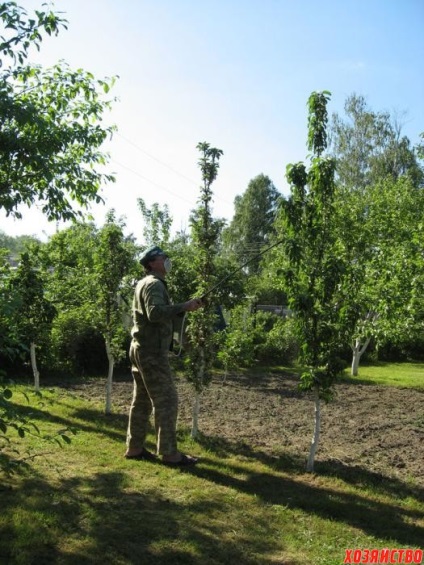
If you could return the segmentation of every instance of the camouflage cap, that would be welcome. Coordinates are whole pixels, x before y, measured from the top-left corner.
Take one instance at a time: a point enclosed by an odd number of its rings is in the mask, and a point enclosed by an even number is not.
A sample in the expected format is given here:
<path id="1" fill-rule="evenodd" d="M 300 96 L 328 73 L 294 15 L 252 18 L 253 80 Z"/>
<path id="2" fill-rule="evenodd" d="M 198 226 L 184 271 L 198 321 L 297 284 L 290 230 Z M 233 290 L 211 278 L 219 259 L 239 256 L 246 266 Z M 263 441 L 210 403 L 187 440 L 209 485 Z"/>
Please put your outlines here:
<path id="1" fill-rule="evenodd" d="M 152 246 L 144 251 L 140 259 L 140 262 L 142 266 L 146 267 L 150 261 L 152 261 L 158 256 L 167 256 L 167 255 L 162 249 L 157 246 Z"/>

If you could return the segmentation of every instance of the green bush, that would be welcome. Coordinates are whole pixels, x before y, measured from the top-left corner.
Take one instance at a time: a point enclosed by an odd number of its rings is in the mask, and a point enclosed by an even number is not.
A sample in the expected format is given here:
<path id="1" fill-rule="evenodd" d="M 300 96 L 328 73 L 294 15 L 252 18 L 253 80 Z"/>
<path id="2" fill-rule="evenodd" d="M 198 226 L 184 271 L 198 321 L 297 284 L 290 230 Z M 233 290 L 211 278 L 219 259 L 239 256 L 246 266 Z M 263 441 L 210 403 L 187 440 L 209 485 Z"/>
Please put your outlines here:
<path id="1" fill-rule="evenodd" d="M 104 340 L 99 331 L 95 329 L 92 325 L 79 310 L 69 310 L 71 311 L 61 312 L 54 322 L 51 336 L 52 336 L 50 353 L 51 365 L 51 369 L 59 371 L 66 371 L 76 375 L 92 374 L 90 375 L 104 374 L 107 369 L 107 359 Z"/>
<path id="2" fill-rule="evenodd" d="M 298 342 L 295 333 L 293 319 L 277 317 L 277 315 L 258 312 L 256 318 L 260 314 L 266 314 L 267 318 L 264 325 L 260 331 L 262 338 L 257 344 L 255 348 L 257 358 L 262 361 L 271 361 L 289 364 L 295 361 L 298 355 Z M 258 323 L 257 321 L 256 334 L 258 334 Z"/>
<path id="3" fill-rule="evenodd" d="M 270 362 L 278 362 L 291 363 L 297 358 L 298 346 L 294 331 L 293 321 L 289 318 L 281 318 L 271 313 L 260 311 L 252 314 L 246 306 L 238 306 L 231 311 L 228 327 L 218 335 L 219 343 L 218 359 L 226 369 L 251 366 L 256 360 Z"/>
<path id="4" fill-rule="evenodd" d="M 247 307 L 243 305 L 232 309 L 228 316 L 229 320 L 226 329 L 215 334 L 218 346 L 218 352 L 217 356 L 218 360 L 226 369 L 235 369 L 238 367 L 247 367 L 252 365 L 255 359 L 254 344 L 254 334 L 253 319 Z"/>

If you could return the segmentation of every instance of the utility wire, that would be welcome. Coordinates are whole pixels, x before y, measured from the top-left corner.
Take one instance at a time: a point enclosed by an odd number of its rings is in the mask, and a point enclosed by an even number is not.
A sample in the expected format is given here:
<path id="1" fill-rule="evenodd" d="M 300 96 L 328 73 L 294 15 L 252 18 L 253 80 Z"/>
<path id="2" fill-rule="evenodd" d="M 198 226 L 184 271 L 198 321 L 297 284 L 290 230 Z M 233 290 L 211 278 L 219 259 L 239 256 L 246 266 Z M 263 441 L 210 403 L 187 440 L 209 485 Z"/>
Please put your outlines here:
<path id="1" fill-rule="evenodd" d="M 153 181 L 140 173 L 129 167 L 119 162 L 112 158 L 111 161 L 123 168 L 124 168 L 131 172 L 142 179 L 159 188 L 178 198 L 187 202 L 192 206 L 194 206 L 191 200 L 188 199 Z"/>
<path id="2" fill-rule="evenodd" d="M 119 136 L 128 143 L 147 156 L 173 172 L 193 184 L 197 186 L 199 183 L 181 173 L 166 163 L 160 160 L 154 156 L 144 150 L 135 143 L 124 136 L 117 131 L 118 136 Z"/>
<path id="3" fill-rule="evenodd" d="M 124 136 L 118 132 L 116 132 L 118 136 L 131 145 L 139 151 L 158 163 L 171 171 L 194 185 L 198 188 L 200 186 L 198 181 L 195 181 L 177 170 L 168 164 L 149 153 L 143 149 L 134 142 Z M 223 202 L 227 204 L 232 205 L 232 203 L 220 197 L 215 194 L 213 198 Z M 134 171 L 131 171 L 137 174 L 139 174 Z"/>

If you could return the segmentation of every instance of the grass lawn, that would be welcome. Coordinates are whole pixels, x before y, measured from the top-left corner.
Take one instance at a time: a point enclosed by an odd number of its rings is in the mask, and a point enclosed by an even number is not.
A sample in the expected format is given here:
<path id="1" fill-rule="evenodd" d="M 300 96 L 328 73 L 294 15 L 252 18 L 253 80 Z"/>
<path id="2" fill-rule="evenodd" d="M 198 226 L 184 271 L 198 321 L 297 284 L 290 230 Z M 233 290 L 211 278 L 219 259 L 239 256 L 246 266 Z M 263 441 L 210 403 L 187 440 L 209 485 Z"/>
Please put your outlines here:
<path id="1" fill-rule="evenodd" d="M 361 365 L 359 369 L 359 373 L 357 377 L 350 377 L 353 382 L 358 382 L 390 386 L 412 387 L 416 388 L 424 387 L 424 364 L 407 362 L 409 363 L 381 363 L 369 365 Z M 348 370 L 345 375 L 349 375 Z"/>
<path id="2" fill-rule="evenodd" d="M 285 454 L 278 458 L 243 450 L 223 454 L 219 445 L 206 437 L 195 443 L 184 428 L 178 434 L 181 448 L 201 456 L 199 466 L 189 470 L 172 469 L 156 463 L 128 461 L 123 458 L 127 415 L 122 413 L 104 416 L 102 399 L 84 399 L 63 388 L 44 390 L 41 400 L 30 392 L 28 387 L 14 384 L 12 400 L 20 414 L 28 414 L 44 435 L 69 426 L 78 429 L 70 444 L 62 447 L 42 441 L 37 435 L 21 438 L 11 432 L 12 444 L 2 452 L 13 456 L 11 449 L 17 446 L 24 461 L 13 475 L 3 475 L 0 487 L 0 565 L 83 564 L 230 564 L 339 565 L 344 562 L 346 549 L 424 548 L 424 493 L 420 485 L 363 473 L 356 467 L 342 473 L 305 474 L 303 462 Z M 392 365 L 361 367 L 359 379 L 385 385 L 407 386 L 413 373 L 416 387 L 424 389 L 424 365 Z"/>

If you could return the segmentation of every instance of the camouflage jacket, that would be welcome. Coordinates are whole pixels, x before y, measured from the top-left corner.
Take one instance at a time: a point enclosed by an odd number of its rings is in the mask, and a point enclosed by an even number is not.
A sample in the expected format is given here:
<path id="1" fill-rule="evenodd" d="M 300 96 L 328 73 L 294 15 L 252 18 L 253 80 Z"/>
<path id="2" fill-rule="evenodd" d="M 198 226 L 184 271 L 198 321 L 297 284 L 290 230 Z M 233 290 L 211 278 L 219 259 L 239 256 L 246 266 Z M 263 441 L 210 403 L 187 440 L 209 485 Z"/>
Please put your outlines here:
<path id="1" fill-rule="evenodd" d="M 137 283 L 134 295 L 132 311 L 133 315 L 133 326 L 131 332 L 132 337 L 139 345 L 141 350 L 146 354 L 163 354 L 168 352 L 171 348 L 173 337 L 173 321 L 184 314 L 183 304 L 172 305 L 168 292 L 166 282 L 157 274 L 153 272 L 147 275 Z"/>

